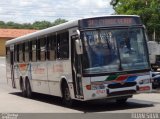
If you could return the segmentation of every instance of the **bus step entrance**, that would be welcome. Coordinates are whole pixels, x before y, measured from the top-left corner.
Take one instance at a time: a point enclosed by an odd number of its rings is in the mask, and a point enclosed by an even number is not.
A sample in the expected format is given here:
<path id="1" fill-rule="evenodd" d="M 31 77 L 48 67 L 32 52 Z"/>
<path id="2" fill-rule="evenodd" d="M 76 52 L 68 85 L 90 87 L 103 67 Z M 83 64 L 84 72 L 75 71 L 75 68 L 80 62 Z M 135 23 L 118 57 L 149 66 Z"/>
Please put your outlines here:
<path id="1" fill-rule="evenodd" d="M 82 83 L 81 79 L 81 75 L 79 74 L 77 74 L 77 78 L 76 83 L 77 84 L 76 87 L 76 96 L 78 99 L 82 99 L 83 97 Z"/>

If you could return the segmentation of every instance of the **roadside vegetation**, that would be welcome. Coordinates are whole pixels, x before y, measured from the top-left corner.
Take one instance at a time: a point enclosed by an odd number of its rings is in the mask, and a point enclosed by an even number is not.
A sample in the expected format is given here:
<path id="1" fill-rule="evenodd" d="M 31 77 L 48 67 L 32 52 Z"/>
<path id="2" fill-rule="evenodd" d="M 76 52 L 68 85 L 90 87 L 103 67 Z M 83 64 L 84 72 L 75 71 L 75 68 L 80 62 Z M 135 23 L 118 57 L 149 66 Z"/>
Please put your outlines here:
<path id="1" fill-rule="evenodd" d="M 147 29 L 149 37 L 149 40 L 154 40 L 160 42 L 160 0 L 112 0 L 111 2 L 111 6 L 112 4 L 114 11 L 115 9 L 115 14 L 119 14 L 134 15 L 139 15 L 141 17 L 142 21 L 145 25 Z"/>
<path id="2" fill-rule="evenodd" d="M 0 28 L 2 28 L 9 29 L 7 28 L 14 29 L 34 29 L 38 30 L 47 28 L 53 26 L 67 22 L 67 20 L 59 18 L 60 19 L 56 19 L 54 22 L 44 21 L 36 21 L 33 23 L 21 23 L 23 24 L 13 22 L 13 21 L 8 22 L 0 21 Z"/>

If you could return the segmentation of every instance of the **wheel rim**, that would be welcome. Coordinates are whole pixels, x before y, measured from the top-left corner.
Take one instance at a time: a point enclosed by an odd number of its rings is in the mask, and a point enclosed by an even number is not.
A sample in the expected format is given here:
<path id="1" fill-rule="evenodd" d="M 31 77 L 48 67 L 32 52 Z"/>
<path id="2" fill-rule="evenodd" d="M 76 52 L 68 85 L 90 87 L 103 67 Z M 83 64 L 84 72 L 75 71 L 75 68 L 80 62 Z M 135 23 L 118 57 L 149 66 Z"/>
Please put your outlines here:
<path id="1" fill-rule="evenodd" d="M 27 80 L 26 87 L 27 97 L 31 97 L 31 91 L 29 82 Z"/>
<path id="2" fill-rule="evenodd" d="M 25 98 L 26 95 L 26 92 L 23 82 L 22 83 L 22 94 Z"/>
<path id="3" fill-rule="evenodd" d="M 71 97 L 70 98 L 70 93 L 68 87 L 66 87 L 65 90 L 64 97 L 66 101 L 70 101 Z"/>
<path id="4" fill-rule="evenodd" d="M 64 105 L 66 105 L 68 107 L 72 106 L 73 101 L 72 101 L 69 89 L 67 84 L 64 84 L 63 93 L 63 101 Z"/>

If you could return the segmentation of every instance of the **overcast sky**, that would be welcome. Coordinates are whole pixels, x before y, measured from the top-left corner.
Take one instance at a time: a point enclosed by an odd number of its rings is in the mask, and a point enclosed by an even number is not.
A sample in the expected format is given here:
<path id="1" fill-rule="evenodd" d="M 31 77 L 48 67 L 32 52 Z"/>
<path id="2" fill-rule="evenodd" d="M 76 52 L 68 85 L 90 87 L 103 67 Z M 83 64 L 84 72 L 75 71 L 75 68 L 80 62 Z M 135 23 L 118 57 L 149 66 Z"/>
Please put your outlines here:
<path id="1" fill-rule="evenodd" d="M 22 23 L 27 23 L 36 21 L 40 21 L 45 20 L 53 22 L 54 20 L 58 18 L 62 18 L 68 20 L 73 20 L 79 18 L 102 15 L 109 15 L 114 13 L 114 11 L 111 6 L 110 3 L 111 0 L 65 0 L 1 0 L 0 5 L 0 21 L 6 21 L 4 22 L 12 21 Z"/>

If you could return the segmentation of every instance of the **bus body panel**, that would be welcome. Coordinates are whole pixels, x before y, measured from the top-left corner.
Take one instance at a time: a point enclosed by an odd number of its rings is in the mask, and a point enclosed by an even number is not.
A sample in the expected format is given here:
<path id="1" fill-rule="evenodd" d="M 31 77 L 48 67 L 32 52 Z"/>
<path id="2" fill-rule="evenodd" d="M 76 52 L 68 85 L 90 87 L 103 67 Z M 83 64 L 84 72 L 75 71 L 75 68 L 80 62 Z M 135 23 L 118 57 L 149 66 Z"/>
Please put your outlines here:
<path id="1" fill-rule="evenodd" d="M 47 79 L 47 63 L 45 62 L 35 62 L 34 64 L 34 62 L 30 64 L 31 66 L 31 77 L 30 81 L 31 79 L 32 90 L 35 92 L 40 92 L 45 94 L 49 94 L 49 85 Z"/>
<path id="2" fill-rule="evenodd" d="M 10 64 L 7 64 L 6 62 L 6 74 L 7 82 L 10 87 L 12 87 L 12 82 L 11 75 L 11 71 Z"/>
<path id="3" fill-rule="evenodd" d="M 114 75 L 95 77 L 90 77 L 90 82 L 88 82 L 89 80 L 89 78 L 83 78 L 84 100 L 90 100 L 102 98 L 107 98 L 120 97 L 124 96 L 131 95 L 143 92 L 151 92 L 152 86 L 150 82 L 150 73 L 146 72 L 147 73 L 128 74 L 122 75 L 117 76 L 119 77 L 113 78 L 111 79 L 113 80 L 106 80 L 112 77 L 116 77 Z M 86 87 L 87 85 L 91 85 L 91 89 L 89 91 Z M 148 80 L 148 82 L 143 83 L 145 84 L 140 84 L 145 80 Z M 128 83 L 134 83 L 133 85 L 129 86 L 130 84 Z"/>
<path id="4" fill-rule="evenodd" d="M 21 89 L 20 86 L 20 77 L 21 77 L 23 81 L 25 77 L 25 76 L 21 74 L 20 70 L 19 69 L 18 64 L 16 65 L 15 63 L 14 68 L 14 76 L 16 87 L 17 89 Z M 26 75 L 28 75 L 27 73 Z"/>
<path id="5" fill-rule="evenodd" d="M 70 60 L 61 60 L 59 61 L 51 61 L 53 62 L 49 61 L 48 64 L 48 78 L 50 93 L 52 95 L 58 96 L 62 96 L 61 93 L 61 80 L 64 79 L 68 82 L 71 82 L 72 80 L 71 69 L 71 65 Z"/>

